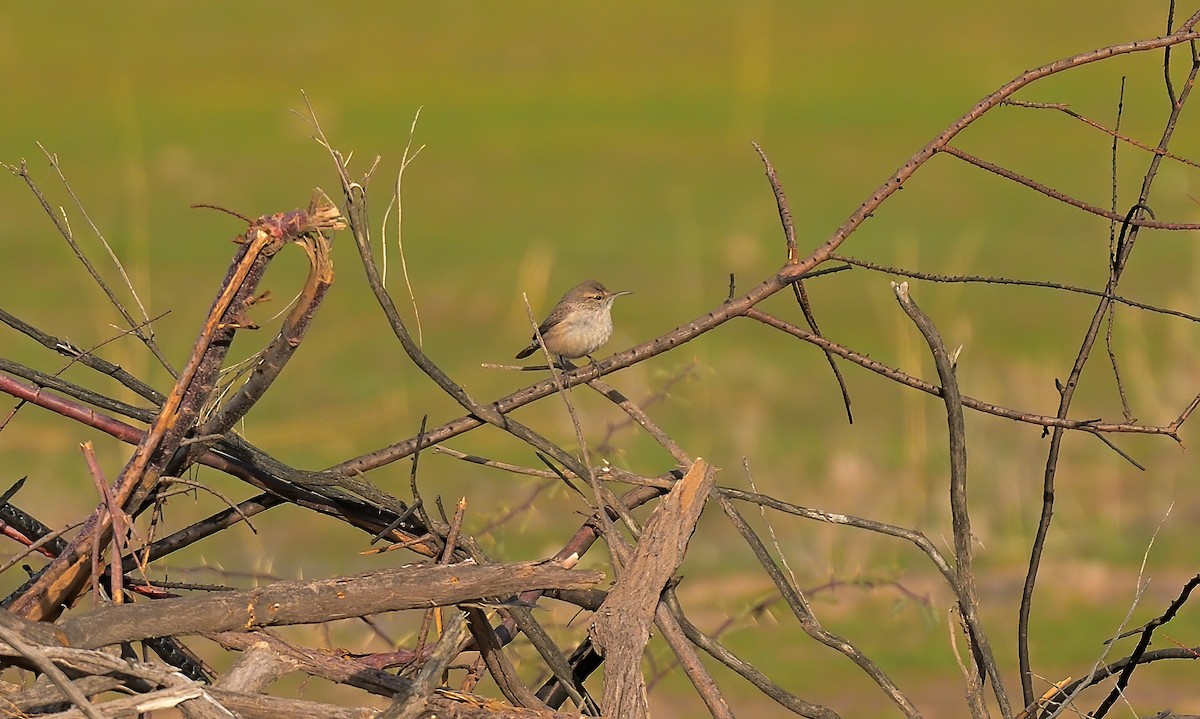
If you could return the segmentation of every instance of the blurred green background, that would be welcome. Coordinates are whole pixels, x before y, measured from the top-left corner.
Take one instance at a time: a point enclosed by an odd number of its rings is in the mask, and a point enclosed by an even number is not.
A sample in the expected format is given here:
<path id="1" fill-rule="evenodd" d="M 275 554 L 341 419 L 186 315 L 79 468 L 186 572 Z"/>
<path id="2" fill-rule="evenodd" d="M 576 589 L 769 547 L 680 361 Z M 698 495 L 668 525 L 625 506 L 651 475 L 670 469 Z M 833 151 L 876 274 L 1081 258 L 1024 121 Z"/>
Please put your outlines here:
<path id="1" fill-rule="evenodd" d="M 651 338 L 712 309 L 725 297 L 730 272 L 745 289 L 775 270 L 785 257 L 774 201 L 751 142 L 768 152 L 790 197 L 802 250 L 823 241 L 900 164 L 979 99 L 1022 71 L 1084 50 L 1162 34 L 1167 3 L 1076 2 L 819 4 L 754 1 L 739 3 L 263 3 L 11 4 L 0 11 L 0 162 L 28 161 L 34 177 L 114 284 L 121 281 L 35 143 L 56 155 L 88 215 L 123 260 L 143 303 L 172 362 L 182 364 L 233 252 L 238 220 L 188 205 L 211 202 L 252 217 L 306 205 L 314 186 L 338 196 L 332 164 L 301 117 L 306 93 L 331 140 L 363 171 L 381 157 L 371 190 L 379 230 L 414 116 L 420 155 L 404 175 L 404 249 L 427 353 L 478 399 L 498 398 L 534 377 L 479 366 L 508 360 L 529 335 L 522 292 L 540 317 L 566 288 L 587 277 L 636 293 L 616 304 L 617 333 L 602 355 Z M 747 487 L 744 457 L 759 490 L 800 504 L 918 527 L 947 547 L 945 424 L 939 402 L 845 365 L 857 421 L 849 427 L 822 355 L 748 321 L 738 321 L 610 379 L 635 399 L 657 398 L 651 413 L 686 449 L 721 466 L 720 482 Z M 1147 544 L 1152 582 L 1132 621 L 1154 617 L 1197 566 L 1192 527 L 1200 515 L 1192 458 L 1167 439 L 1116 437 L 1148 470 L 1141 473 L 1089 437 L 1069 437 L 1061 466 L 1056 519 L 1035 611 L 1034 669 L 1049 681 L 1086 671 L 1128 611 Z M 413 435 L 425 413 L 435 425 L 460 414 L 404 357 L 368 293 L 348 234 L 335 243 L 336 284 L 301 351 L 240 431 L 293 466 L 321 468 Z M 845 254 L 931 272 L 1018 276 L 1102 288 L 1108 254 L 1109 225 L 946 157 L 937 157 L 842 247 Z M 958 675 L 946 637 L 947 595 L 915 552 L 896 542 L 776 516 L 771 521 L 802 588 L 842 582 L 813 596 L 818 617 L 874 655 L 930 716 L 962 715 Z M 960 355 L 963 391 L 984 400 L 1050 415 L 1095 301 L 1041 290 L 913 282 L 915 295 Z M 810 644 L 780 609 L 745 615 L 770 589 L 722 517 L 706 514 L 689 555 L 680 595 L 703 629 L 740 615 L 727 642 L 791 690 L 855 718 L 893 711 L 850 663 Z M 1015 680 L 1015 608 L 1039 505 L 1046 444 L 1037 428 L 968 415 L 980 582 L 993 643 Z M 83 272 L 22 181 L 0 181 L 0 307 L 83 348 L 111 339 L 120 320 Z M 266 577 L 328 576 L 408 560 L 359 556 L 365 537 L 287 508 L 167 562 L 173 577 L 244 585 Z M 1096 205 L 1108 206 L 1111 192 L 1110 138 L 1058 113 L 999 107 L 955 144 Z M 470 501 L 467 523 L 497 560 L 535 559 L 553 551 L 578 525 L 583 504 L 553 484 L 505 525 L 482 532 L 493 519 L 525 503 L 541 484 L 429 454 L 421 466 L 425 493 Z M 51 525 L 80 516 L 96 503 L 75 444 L 94 439 L 111 478 L 131 450 L 40 410 L 24 407 L 0 435 L 0 484 L 30 476 L 16 502 Z M 1199 388 L 1196 332 L 1186 321 L 1120 309 L 1114 340 L 1136 418 L 1165 425 Z M 919 336 L 895 306 L 886 276 L 855 269 L 808 285 L 825 334 L 890 365 L 933 379 Z M 1160 54 L 1140 54 L 1086 67 L 1028 87 L 1019 99 L 1062 103 L 1111 127 L 1125 77 L 1123 131 L 1154 145 L 1167 111 Z M 1126 296 L 1196 313 L 1194 234 L 1145 232 L 1123 285 Z M 671 460 L 605 402 L 576 390 L 588 441 L 611 461 L 651 475 L 668 469 Z M 1197 222 L 1198 170 L 1166 162 L 1150 204 L 1161 221 Z M 1200 711 L 1177 668 L 1152 668 L 1133 686 L 1135 707 Z M 1073 416 L 1120 418 L 1114 383 L 1098 353 Z M 527 448 L 486 429 L 447 444 L 489 457 L 536 465 Z M 277 302 L 261 309 L 260 324 L 285 307 L 304 271 L 300 253 L 284 253 L 268 280 Z M 566 447 L 575 440 L 561 401 L 548 399 L 518 416 Z M 133 340 L 117 339 L 101 353 L 166 390 L 167 376 Z M 61 362 L 16 332 L 0 327 L 0 355 L 54 372 Z M 651 695 L 663 716 L 687 716 L 703 710 L 675 675 Z M 1134 200 L 1148 156 L 1123 146 L 1118 181 L 1121 211 Z M 744 716 L 779 715 L 738 679 L 717 674 Z M 173 503 L 166 518 L 172 529 L 221 507 L 207 495 Z M 401 462 L 368 475 L 378 485 L 405 497 L 410 464 Z M 387 648 L 359 625 L 326 642 L 364 652 Z M 1194 112 L 1185 116 L 1173 149 L 1200 158 Z M 1176 641 L 1194 646 L 1200 625 L 1188 610 L 1170 628 Z M 393 243 L 389 284 L 411 317 Z M 74 367 L 66 377 L 119 395 L 115 385 Z M 200 477 L 234 499 L 248 493 L 226 477 Z M 240 336 L 233 354 L 244 358 L 270 334 Z M 798 321 L 791 299 L 780 296 L 765 308 Z"/>

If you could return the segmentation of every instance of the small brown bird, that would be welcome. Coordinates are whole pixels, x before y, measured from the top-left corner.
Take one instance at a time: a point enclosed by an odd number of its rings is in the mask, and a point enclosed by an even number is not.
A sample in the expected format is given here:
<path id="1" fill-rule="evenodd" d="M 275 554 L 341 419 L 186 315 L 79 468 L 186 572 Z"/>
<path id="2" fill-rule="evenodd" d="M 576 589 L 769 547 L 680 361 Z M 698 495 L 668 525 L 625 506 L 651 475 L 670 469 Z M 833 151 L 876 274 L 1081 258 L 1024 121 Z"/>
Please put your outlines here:
<path id="1" fill-rule="evenodd" d="M 538 329 L 547 351 L 561 360 L 589 356 L 609 340 L 613 330 L 611 308 L 615 298 L 633 293 L 627 291 L 611 292 L 597 281 L 590 280 L 581 283 L 570 290 L 562 297 Z M 538 350 L 538 334 L 534 334 L 530 344 L 516 355 L 516 359 L 526 358 Z"/>

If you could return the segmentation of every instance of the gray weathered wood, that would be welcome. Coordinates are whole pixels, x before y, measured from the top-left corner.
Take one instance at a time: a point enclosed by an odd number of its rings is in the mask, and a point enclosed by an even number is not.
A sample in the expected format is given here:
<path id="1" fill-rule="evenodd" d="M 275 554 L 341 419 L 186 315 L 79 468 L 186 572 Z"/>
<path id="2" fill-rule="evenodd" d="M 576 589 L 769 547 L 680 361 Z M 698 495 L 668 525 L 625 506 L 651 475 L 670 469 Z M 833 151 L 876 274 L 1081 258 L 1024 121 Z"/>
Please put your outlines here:
<path id="1" fill-rule="evenodd" d="M 482 598 L 512 595 L 529 589 L 590 588 L 603 579 L 602 572 L 566 569 L 551 563 L 525 562 L 508 564 L 482 565 L 463 563 L 452 565 L 418 565 L 377 571 L 352 576 L 312 581 L 283 581 L 250 590 L 106 607 L 65 619 L 59 626 L 72 647 L 95 648 L 123 641 L 132 641 L 159 636 L 177 636 L 209 632 L 244 631 L 267 626 L 315 623 L 391 611 L 449 605 Z"/>
<path id="2" fill-rule="evenodd" d="M 685 476 L 658 504 L 642 531 L 634 555 L 596 614 L 590 630 L 605 658 L 605 680 L 602 706 L 605 714 L 624 719 L 637 719 L 648 715 L 645 680 L 641 670 L 641 661 L 661 592 L 679 567 L 713 483 L 713 469 L 702 460 L 697 460 Z"/>

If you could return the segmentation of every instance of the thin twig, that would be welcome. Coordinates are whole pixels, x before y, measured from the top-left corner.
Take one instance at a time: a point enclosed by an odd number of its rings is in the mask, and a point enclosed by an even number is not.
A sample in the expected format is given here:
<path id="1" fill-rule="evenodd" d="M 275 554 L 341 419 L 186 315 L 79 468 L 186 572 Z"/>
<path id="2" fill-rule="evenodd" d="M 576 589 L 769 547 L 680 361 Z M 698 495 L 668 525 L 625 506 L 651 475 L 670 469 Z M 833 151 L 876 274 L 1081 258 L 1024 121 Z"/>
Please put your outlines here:
<path id="1" fill-rule="evenodd" d="M 996 276 L 972 275 L 949 275 L 924 272 L 876 263 L 840 254 L 834 254 L 833 259 L 882 273 L 941 283 L 977 283 L 1042 288 L 1108 299 L 1117 303 L 1154 313 L 1177 317 L 1193 322 L 1200 323 L 1200 316 L 1141 302 L 1103 291 L 1048 281 L 1026 280 Z"/>
<path id="2" fill-rule="evenodd" d="M 1133 421 L 1129 400 L 1122 379 L 1118 360 L 1113 341 L 1116 317 L 1116 307 L 1109 307 L 1105 337 L 1105 345 L 1121 403 L 1124 417 L 1127 422 Z M 1118 144 L 1114 136 L 1111 149 L 1111 202 L 1110 207 L 1115 213 L 1118 200 Z M 1125 222 L 1118 226 L 1116 221 L 1110 221 L 1110 252 L 1114 259 L 1118 256 L 1119 238 L 1117 233 L 1118 227 L 1122 235 L 1126 232 L 1131 215 L 1127 213 Z M 1124 105 L 1125 79 L 1122 78 L 1118 99 L 1115 126 L 1119 131 Z"/>
<path id="3" fill-rule="evenodd" d="M 804 596 L 778 568 L 761 541 L 734 506 L 719 492 L 714 492 L 713 496 L 731 522 L 754 552 L 756 558 L 780 591 L 805 633 L 822 644 L 844 655 L 852 661 L 877 684 L 904 715 L 913 719 L 922 716 L 918 709 L 877 664 L 846 639 L 823 628 L 812 612 Z"/>
<path id="4" fill-rule="evenodd" d="M 1094 418 L 1081 420 L 1075 420 L 1057 416 L 1042 415 L 1006 407 L 963 395 L 962 400 L 965 407 L 981 412 L 1040 426 L 1089 432 L 1146 434 L 1165 435 L 1176 439 L 1178 426 L 1170 425 L 1160 426 L 1131 423 L 1107 423 Z M 936 396 L 942 395 L 940 387 L 883 364 L 867 356 L 830 341 L 755 308 L 746 311 L 745 316 L 839 355 L 864 368 L 902 384 Z"/>

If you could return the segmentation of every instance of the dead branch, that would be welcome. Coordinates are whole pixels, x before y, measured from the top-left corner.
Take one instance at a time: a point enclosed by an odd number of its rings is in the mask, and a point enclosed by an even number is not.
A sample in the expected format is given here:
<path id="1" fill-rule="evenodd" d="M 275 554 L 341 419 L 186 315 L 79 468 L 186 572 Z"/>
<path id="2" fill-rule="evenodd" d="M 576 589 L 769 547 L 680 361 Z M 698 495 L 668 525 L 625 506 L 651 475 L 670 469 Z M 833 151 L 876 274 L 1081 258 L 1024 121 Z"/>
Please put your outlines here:
<path id="1" fill-rule="evenodd" d="M 250 590 L 102 608 L 64 619 L 59 627 L 72 647 L 93 648 L 150 637 L 232 631 L 279 625 L 317 623 L 384 612 L 449 605 L 491 597 L 512 595 L 532 589 L 563 588 L 585 588 L 596 585 L 604 576 L 596 571 L 568 570 L 550 563 L 528 562 L 482 566 L 470 564 L 412 566 L 315 581 L 285 581 Z"/>
<path id="2" fill-rule="evenodd" d="M 590 631 L 605 655 L 606 666 L 604 700 L 605 711 L 624 717 L 645 716 L 648 711 L 641 661 L 652 619 L 659 604 L 659 595 L 680 564 L 713 482 L 713 469 L 698 459 L 685 476 L 659 503 L 643 531 L 635 551 L 627 564 L 624 577 L 597 612 Z M 727 707 L 713 716 L 728 716 Z"/>
<path id="3" fill-rule="evenodd" d="M 1008 719 L 1013 714 L 1002 683 L 1000 671 L 978 614 L 979 601 L 973 568 L 973 541 L 967 497 L 967 466 L 966 435 L 962 401 L 956 375 L 956 359 L 946 347 L 936 326 L 911 297 L 907 283 L 893 284 L 894 292 L 901 307 L 918 328 L 926 340 L 942 383 L 942 395 L 946 408 L 948 429 L 950 465 L 950 499 L 956 563 L 956 583 L 958 605 L 968 632 L 974 671 L 981 677 L 985 675 L 990 678 L 1002 716 Z M 980 718 L 988 716 L 981 689 L 975 682 L 967 682 L 967 697 L 973 716 Z"/>

